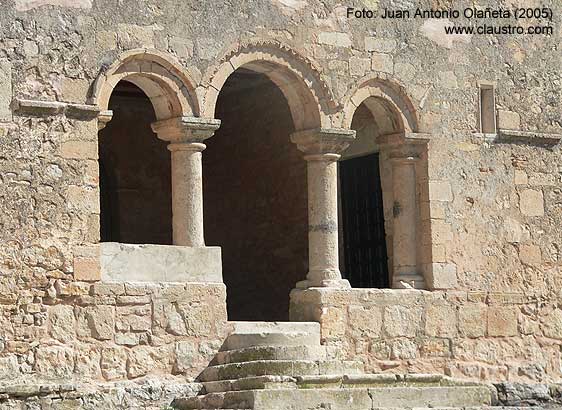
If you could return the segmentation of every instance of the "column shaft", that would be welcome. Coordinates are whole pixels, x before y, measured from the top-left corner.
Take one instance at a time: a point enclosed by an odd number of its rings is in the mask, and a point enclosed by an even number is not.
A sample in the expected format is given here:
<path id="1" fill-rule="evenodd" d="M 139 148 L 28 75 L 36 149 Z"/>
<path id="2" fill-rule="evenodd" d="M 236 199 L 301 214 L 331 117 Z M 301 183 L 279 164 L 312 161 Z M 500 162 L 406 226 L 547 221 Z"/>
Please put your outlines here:
<path id="1" fill-rule="evenodd" d="M 304 158 L 307 162 L 308 202 L 309 242 L 309 270 L 306 280 L 298 283 L 297 287 L 301 288 L 312 287 L 350 287 L 349 282 L 341 277 L 339 268 L 337 190 L 337 161 L 340 157 L 340 153 L 355 139 L 355 131 L 340 129 L 312 129 L 293 133 L 291 139 L 304 154 Z"/>
<path id="2" fill-rule="evenodd" d="M 308 201 L 309 237 L 309 270 L 307 278 L 310 282 L 319 285 L 326 280 L 337 280 L 342 278 L 339 270 L 338 243 L 337 187 L 337 156 L 330 158 L 327 154 L 318 158 L 307 158 Z"/>
<path id="3" fill-rule="evenodd" d="M 173 230 L 173 244 L 193 247 L 205 247 L 203 231 L 203 202 L 202 179 L 202 151 L 206 146 L 200 143 L 178 143 L 167 146 L 171 153 L 172 200 Z"/>

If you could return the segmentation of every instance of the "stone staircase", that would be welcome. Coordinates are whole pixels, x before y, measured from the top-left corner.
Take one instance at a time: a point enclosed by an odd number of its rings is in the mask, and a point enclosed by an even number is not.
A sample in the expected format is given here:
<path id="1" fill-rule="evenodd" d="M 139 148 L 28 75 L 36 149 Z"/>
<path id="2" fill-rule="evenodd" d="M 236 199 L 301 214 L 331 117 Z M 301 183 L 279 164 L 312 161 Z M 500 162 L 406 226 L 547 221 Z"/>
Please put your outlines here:
<path id="1" fill-rule="evenodd" d="M 320 328 L 318 323 L 306 323 L 234 322 L 234 330 L 209 366 L 198 376 L 204 387 L 197 397 L 177 398 L 171 405 L 178 410 L 199 409 L 308 410 L 362 410 L 398 408 L 462 408 L 487 406 L 491 404 L 492 394 L 488 387 L 472 383 L 463 383 L 438 375 L 412 375 L 364 374 L 362 362 L 342 361 L 335 358 L 335 351 L 320 344 Z"/>

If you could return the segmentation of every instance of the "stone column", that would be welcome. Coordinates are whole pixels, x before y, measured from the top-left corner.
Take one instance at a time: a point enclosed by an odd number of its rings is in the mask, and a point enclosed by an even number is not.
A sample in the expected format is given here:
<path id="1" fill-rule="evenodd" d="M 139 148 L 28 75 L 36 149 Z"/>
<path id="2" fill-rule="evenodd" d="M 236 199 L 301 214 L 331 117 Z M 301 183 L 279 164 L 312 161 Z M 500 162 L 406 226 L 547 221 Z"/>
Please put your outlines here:
<path id="1" fill-rule="evenodd" d="M 421 289 L 425 288 L 425 282 L 423 276 L 418 272 L 417 261 L 417 234 L 418 212 L 416 193 L 416 163 L 419 158 L 415 156 L 397 154 L 390 157 L 392 165 L 394 202 L 393 207 L 393 275 L 392 288 L 414 288 Z"/>
<path id="2" fill-rule="evenodd" d="M 339 268 L 337 190 L 337 163 L 341 152 L 355 139 L 355 131 L 340 129 L 317 129 L 297 132 L 291 135 L 291 139 L 305 155 L 304 158 L 307 162 L 309 245 L 309 270 L 306 280 L 298 283 L 297 288 L 320 287 L 350 287 L 349 282 L 342 279 Z"/>
<path id="3" fill-rule="evenodd" d="M 160 139 L 170 142 L 168 148 L 171 152 L 172 200 L 172 208 L 173 240 L 174 245 L 197 247 L 205 246 L 203 228 L 202 160 L 202 152 L 206 147 L 203 141 L 211 137 L 220 124 L 220 120 L 189 117 L 179 117 L 158 121 L 152 124 L 152 128 Z"/>

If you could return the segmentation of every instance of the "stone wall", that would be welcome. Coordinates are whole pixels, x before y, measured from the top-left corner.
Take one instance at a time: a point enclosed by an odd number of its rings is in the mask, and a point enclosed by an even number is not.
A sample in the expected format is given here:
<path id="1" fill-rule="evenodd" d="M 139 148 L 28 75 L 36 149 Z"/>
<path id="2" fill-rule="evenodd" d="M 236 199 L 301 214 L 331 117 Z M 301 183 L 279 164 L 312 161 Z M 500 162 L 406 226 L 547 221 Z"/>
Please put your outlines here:
<path id="1" fill-rule="evenodd" d="M 13 383 L 23 380 L 64 380 L 79 379 L 83 384 L 87 381 L 113 381 L 135 379 L 148 375 L 180 375 L 192 380 L 209 362 L 220 347 L 227 332 L 224 284 L 156 284 L 68 282 L 58 279 L 40 296 L 31 293 L 6 295 L 3 299 L 1 322 L 3 331 L 0 365 L 0 381 Z"/>
<path id="2" fill-rule="evenodd" d="M 320 103 L 322 126 L 341 127 L 352 95 L 364 84 L 381 83 L 408 106 L 418 121 L 415 131 L 429 134 L 427 193 L 420 188 L 422 210 L 431 239 L 424 253 L 435 287 L 454 288 L 459 292 L 385 292 L 373 290 L 335 291 L 326 302 L 306 294 L 300 295 L 314 313 L 295 313 L 296 317 L 322 321 L 327 343 L 339 343 L 347 356 L 356 351 L 375 371 L 387 363 L 396 371 L 444 371 L 467 377 L 541 379 L 558 378 L 560 313 L 556 291 L 560 287 L 561 189 L 559 135 L 562 131 L 560 100 L 560 1 L 546 0 L 542 5 L 554 7 L 553 36 L 436 36 L 444 20 L 379 21 L 346 19 L 344 6 L 332 2 L 271 0 L 248 3 L 247 8 L 217 0 L 194 2 L 180 8 L 176 0 L 138 2 L 123 0 L 118 8 L 111 1 L 15 0 L 3 5 L 0 23 L 0 378 L 4 381 L 27 375 L 34 379 L 82 375 L 98 379 L 138 378 L 148 373 L 198 373 L 227 332 L 224 287 L 193 285 L 109 286 L 100 282 L 98 258 L 90 246 L 99 242 L 98 110 L 94 82 L 104 82 L 106 70 L 130 49 L 141 55 L 168 56 L 163 66 L 149 61 L 160 74 L 167 70 L 189 78 L 197 104 L 191 114 L 213 117 L 215 88 L 240 61 L 266 58 L 301 75 Z M 478 83 L 482 80 L 495 82 L 499 124 L 501 144 L 478 132 Z M 365 315 L 372 323 L 364 330 L 352 315 L 364 316 L 364 307 L 379 313 Z M 373 8 L 396 6 L 396 1 L 364 2 Z M 473 6 L 471 1 L 458 1 L 454 7 Z M 512 292 L 537 292 L 537 296 L 520 296 Z M 445 312 L 457 319 L 443 321 Z M 517 5 L 535 5 L 530 0 Z M 160 110 L 170 101 L 160 101 Z"/>
<path id="3" fill-rule="evenodd" d="M 449 291 L 437 291 L 366 289 L 337 290 L 329 289 L 292 290 L 291 299 L 291 320 L 320 321 L 323 342 L 336 348 L 343 357 L 362 360 L 371 372 L 410 373 L 443 373 L 453 377 L 490 381 L 549 382 L 559 380 L 561 375 L 562 315 L 559 298 L 548 299 L 538 294 Z"/>

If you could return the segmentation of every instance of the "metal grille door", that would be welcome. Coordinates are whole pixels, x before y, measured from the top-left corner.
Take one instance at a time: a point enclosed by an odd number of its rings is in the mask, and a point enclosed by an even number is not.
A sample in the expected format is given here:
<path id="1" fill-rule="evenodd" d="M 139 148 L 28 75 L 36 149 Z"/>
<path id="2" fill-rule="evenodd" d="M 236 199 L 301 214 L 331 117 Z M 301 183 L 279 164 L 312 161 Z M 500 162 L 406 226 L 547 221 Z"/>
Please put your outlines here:
<path id="1" fill-rule="evenodd" d="M 341 184 L 345 266 L 344 275 L 350 282 L 352 287 L 363 288 L 384 288 L 389 286 L 389 281 L 381 183 L 379 168 L 379 154 L 371 154 L 366 156 L 351 159 L 340 162 L 340 177 Z"/>

